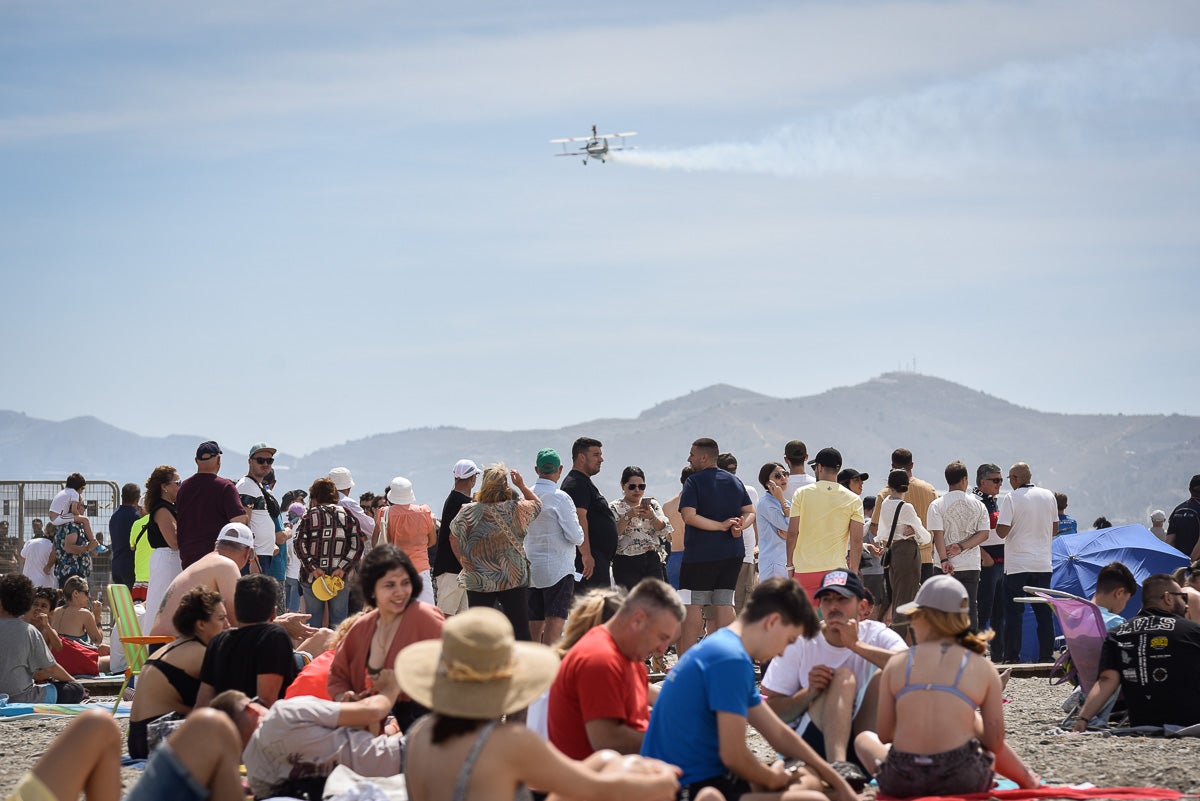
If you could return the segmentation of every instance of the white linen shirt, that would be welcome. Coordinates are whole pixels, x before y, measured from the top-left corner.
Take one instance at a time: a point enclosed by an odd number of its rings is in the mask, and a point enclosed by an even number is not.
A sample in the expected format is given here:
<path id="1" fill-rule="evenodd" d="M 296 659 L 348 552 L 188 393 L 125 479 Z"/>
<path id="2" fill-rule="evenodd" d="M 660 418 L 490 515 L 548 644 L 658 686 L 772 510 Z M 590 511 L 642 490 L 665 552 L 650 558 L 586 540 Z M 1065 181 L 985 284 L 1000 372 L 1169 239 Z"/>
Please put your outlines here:
<path id="1" fill-rule="evenodd" d="M 540 589 L 552 587 L 566 576 L 575 572 L 575 549 L 584 542 L 584 533 L 578 519 L 574 500 L 549 479 L 539 477 L 531 489 L 542 503 L 542 511 L 529 525 L 523 543 L 524 549 L 530 564 L 531 586 Z"/>
<path id="2" fill-rule="evenodd" d="M 372 545 L 375 528 L 375 520 L 365 513 L 358 501 L 352 498 L 347 494 L 339 490 L 339 504 L 355 517 L 359 525 L 361 533 L 365 536 L 367 549 Z"/>

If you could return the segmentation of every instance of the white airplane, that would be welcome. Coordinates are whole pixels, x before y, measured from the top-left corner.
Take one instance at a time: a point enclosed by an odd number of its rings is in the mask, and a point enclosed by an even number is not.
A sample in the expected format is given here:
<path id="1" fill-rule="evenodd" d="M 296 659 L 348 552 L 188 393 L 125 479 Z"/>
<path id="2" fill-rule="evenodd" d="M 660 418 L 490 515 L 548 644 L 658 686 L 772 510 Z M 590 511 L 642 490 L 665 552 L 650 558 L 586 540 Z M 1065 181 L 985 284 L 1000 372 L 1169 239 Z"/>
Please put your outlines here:
<path id="1" fill-rule="evenodd" d="M 567 156 L 582 157 L 585 166 L 589 158 L 598 159 L 604 164 L 609 153 L 622 150 L 635 148 L 625 146 L 625 137 L 636 136 L 637 132 L 628 132 L 599 135 L 596 128 L 593 124 L 591 136 L 554 139 L 549 142 L 563 145 L 563 152 L 554 155 L 559 156 Z M 577 143 L 582 142 L 587 143 L 577 150 L 568 150 L 568 143 Z M 610 146 L 608 140 L 618 138 L 622 140 L 619 146 Z"/>

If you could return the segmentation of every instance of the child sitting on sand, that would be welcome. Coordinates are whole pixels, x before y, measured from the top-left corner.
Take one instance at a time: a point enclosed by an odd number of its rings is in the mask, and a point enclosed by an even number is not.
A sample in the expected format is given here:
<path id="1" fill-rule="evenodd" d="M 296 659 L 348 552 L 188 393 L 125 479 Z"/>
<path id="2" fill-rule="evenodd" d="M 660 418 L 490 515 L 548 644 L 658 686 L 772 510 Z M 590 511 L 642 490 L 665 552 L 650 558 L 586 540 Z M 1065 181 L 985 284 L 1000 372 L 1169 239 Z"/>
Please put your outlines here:
<path id="1" fill-rule="evenodd" d="M 992 788 L 994 770 L 1016 782 L 1022 789 L 1040 786 L 1040 778 L 1029 770 L 1005 742 L 1001 680 L 994 666 L 983 656 L 991 631 L 979 636 L 970 630 L 969 599 L 965 587 L 950 575 L 938 575 L 926 581 L 913 601 L 896 609 L 908 616 L 917 645 L 889 660 L 881 675 L 877 732 L 862 732 L 854 742 L 861 762 L 875 775 L 881 792 L 898 797 L 986 792 Z"/>

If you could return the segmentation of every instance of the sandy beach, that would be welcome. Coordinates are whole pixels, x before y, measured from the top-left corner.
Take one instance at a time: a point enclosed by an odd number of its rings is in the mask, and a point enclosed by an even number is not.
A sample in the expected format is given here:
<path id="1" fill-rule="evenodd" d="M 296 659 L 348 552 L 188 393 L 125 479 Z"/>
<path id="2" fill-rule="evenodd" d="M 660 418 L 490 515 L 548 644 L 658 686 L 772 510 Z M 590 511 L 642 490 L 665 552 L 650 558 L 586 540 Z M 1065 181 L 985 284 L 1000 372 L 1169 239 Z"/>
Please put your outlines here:
<path id="1" fill-rule="evenodd" d="M 1173 739 L 1116 737 L 1100 734 L 1064 736 L 1052 733 L 1063 716 L 1060 705 L 1070 692 L 1065 686 L 1051 686 L 1045 678 L 1011 679 L 1006 694 L 1010 701 L 1005 707 L 1009 743 L 1048 784 L 1069 784 L 1089 782 L 1099 786 L 1161 786 L 1191 793 L 1200 793 L 1200 738 Z M 68 723 L 68 719 L 37 719 L 0 721 L 0 797 L 10 792 L 22 774 L 49 745 Z M 767 758 L 771 751 L 760 738 L 751 736 L 751 745 L 760 758 Z M 141 772 L 127 768 L 123 774 L 127 789 Z"/>

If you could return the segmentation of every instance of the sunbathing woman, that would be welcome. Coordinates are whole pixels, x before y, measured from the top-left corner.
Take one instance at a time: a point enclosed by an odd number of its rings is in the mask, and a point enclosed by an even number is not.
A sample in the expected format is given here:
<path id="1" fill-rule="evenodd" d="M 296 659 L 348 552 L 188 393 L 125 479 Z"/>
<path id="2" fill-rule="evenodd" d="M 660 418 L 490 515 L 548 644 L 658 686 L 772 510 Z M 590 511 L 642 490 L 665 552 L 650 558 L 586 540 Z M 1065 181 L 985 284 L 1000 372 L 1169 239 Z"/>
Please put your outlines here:
<path id="1" fill-rule="evenodd" d="M 128 739 L 129 756 L 136 759 L 149 758 L 147 727 L 154 719 L 173 713 L 184 717 L 193 709 L 200 684 L 199 675 L 208 642 L 217 634 L 229 627 L 225 606 L 219 594 L 201 585 L 184 594 L 171 620 L 180 636 L 146 662 L 139 676 L 130 716 Z"/>
<path id="2" fill-rule="evenodd" d="M 968 611 L 969 600 L 965 586 L 948 574 L 927 579 L 912 602 L 896 609 L 907 616 L 918 645 L 891 658 L 881 676 L 877 732 L 862 732 L 854 741 L 861 762 L 876 776 L 881 792 L 898 797 L 986 792 L 992 788 L 994 770 L 1016 782 L 1022 788 L 1035 788 L 1041 783 L 1005 742 L 1001 681 L 993 664 L 982 656 L 991 633 L 980 635 L 971 632 Z"/>
<path id="3" fill-rule="evenodd" d="M 61 667 L 74 676 L 96 676 L 109 670 L 110 660 L 109 655 L 100 655 L 96 649 L 67 637 L 61 637 L 50 622 L 54 607 L 59 601 L 59 591 L 48 587 L 37 587 L 34 594 L 33 605 L 24 619 L 32 625 L 41 633 L 55 660 Z"/>
<path id="4" fill-rule="evenodd" d="M 65 604 L 54 611 L 51 617 L 50 623 L 60 636 L 94 648 L 102 655 L 109 653 L 109 648 L 103 641 L 103 633 L 97 622 L 87 580 L 79 576 L 70 576 L 63 584 L 62 592 Z"/>
<path id="5" fill-rule="evenodd" d="M 547 646 L 515 642 L 510 622 L 496 610 L 476 607 L 447 620 L 441 640 L 418 642 L 403 649 L 396 661 L 396 674 L 404 691 L 434 712 L 420 721 L 409 731 L 405 777 L 411 801 L 511 801 L 529 797 L 527 786 L 585 801 L 671 801 L 678 789 L 677 770 L 659 761 L 601 751 L 581 762 L 570 759 L 529 729 L 518 723 L 501 724 L 501 718 L 524 708 L 553 681 L 559 657 Z"/>

